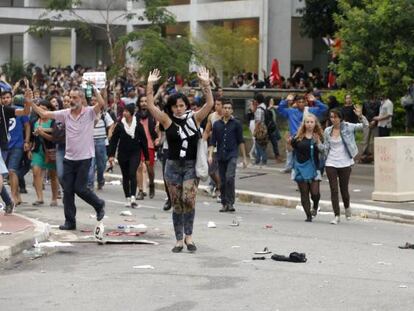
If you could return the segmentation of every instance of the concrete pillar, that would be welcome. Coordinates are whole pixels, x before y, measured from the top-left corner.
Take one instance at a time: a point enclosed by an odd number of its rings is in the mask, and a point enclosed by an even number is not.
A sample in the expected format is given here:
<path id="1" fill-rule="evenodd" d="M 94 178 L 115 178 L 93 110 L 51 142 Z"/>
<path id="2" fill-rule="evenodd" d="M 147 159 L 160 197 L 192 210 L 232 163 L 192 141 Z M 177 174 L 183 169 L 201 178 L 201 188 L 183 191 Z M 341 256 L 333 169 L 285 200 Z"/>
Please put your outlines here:
<path id="1" fill-rule="evenodd" d="M 73 68 L 77 62 L 77 36 L 76 32 L 74 28 L 72 28 L 71 31 L 71 67 Z"/>
<path id="2" fill-rule="evenodd" d="M 2 44 L 0 44 L 0 65 L 4 64 L 9 62 L 11 58 L 11 35 L 1 35 L 0 38 L 0 42 L 2 42 Z"/>
<path id="3" fill-rule="evenodd" d="M 375 146 L 375 187 L 372 195 L 372 199 L 378 201 L 401 202 L 410 201 L 414 201 L 414 184 L 411 177 L 414 176 L 414 137 L 394 137 L 376 137 L 374 142 Z"/>
<path id="4" fill-rule="evenodd" d="M 261 38 L 259 42 L 259 65 L 258 72 L 261 73 L 261 70 L 264 69 L 269 72 L 268 58 L 269 34 L 268 36 L 269 30 L 269 24 L 268 20 L 269 12 L 269 0 L 262 0 L 262 13 L 259 19 L 259 38 Z"/>
<path id="5" fill-rule="evenodd" d="M 276 1 L 268 0 L 263 0 L 268 2 L 268 18 L 267 49 L 268 53 L 267 58 L 267 63 L 266 70 L 270 69 L 272 59 L 276 57 L 279 61 L 280 69 L 281 74 L 286 77 L 290 76 L 291 56 L 291 27 L 292 5 L 291 0 L 280 0 Z"/>
<path id="6" fill-rule="evenodd" d="M 50 54 L 51 50 L 50 41 L 50 35 L 48 34 L 40 38 L 32 35 L 26 32 L 23 36 L 23 59 L 25 63 L 33 63 L 41 67 L 44 65 L 50 65 Z"/>

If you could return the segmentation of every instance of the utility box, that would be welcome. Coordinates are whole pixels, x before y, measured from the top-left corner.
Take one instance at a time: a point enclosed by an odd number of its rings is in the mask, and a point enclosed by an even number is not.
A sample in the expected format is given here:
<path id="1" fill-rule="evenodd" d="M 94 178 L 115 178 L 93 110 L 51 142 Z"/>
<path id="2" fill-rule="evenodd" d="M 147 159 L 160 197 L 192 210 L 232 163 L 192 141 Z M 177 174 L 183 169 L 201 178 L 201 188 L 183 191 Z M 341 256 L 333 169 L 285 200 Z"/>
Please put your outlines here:
<path id="1" fill-rule="evenodd" d="M 397 136 L 393 137 L 376 137 L 374 142 L 375 148 L 375 186 L 372 195 L 372 199 L 376 201 L 399 202 L 414 201 L 414 137 L 408 137 Z"/>

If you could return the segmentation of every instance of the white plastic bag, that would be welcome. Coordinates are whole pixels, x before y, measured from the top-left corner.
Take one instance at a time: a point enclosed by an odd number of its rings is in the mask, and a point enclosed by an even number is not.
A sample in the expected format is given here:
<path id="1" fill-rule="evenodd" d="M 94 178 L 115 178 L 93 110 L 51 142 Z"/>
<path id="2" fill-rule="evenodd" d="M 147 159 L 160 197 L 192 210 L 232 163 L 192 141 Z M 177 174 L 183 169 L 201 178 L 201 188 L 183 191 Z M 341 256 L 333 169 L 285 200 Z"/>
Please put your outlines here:
<path id="1" fill-rule="evenodd" d="M 202 181 L 206 181 L 208 178 L 208 160 L 207 162 L 208 150 L 207 141 L 203 140 L 205 139 L 200 138 L 198 141 L 197 150 L 196 168 L 195 166 L 196 174 L 196 176 L 202 180 Z"/>

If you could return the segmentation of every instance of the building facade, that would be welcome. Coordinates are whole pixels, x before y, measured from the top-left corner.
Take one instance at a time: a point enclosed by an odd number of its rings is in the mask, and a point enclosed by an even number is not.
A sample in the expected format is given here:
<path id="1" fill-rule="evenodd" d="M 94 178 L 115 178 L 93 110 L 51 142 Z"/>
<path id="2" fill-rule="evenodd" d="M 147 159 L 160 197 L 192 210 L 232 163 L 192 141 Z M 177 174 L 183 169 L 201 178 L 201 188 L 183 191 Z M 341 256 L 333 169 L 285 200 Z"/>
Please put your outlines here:
<path id="1" fill-rule="evenodd" d="M 293 67 L 297 64 L 303 64 L 307 70 L 316 67 L 324 68 L 327 63 L 326 49 L 320 41 L 300 36 L 300 24 L 301 18 L 296 10 L 304 5 L 304 1 L 295 0 L 172 0 L 167 9 L 176 16 L 177 25 L 167 29 L 167 35 L 176 36 L 182 35 L 189 30 L 192 36 L 198 38 L 203 36 L 203 30 L 211 24 L 222 25 L 233 28 L 242 27 L 248 27 L 258 39 L 259 45 L 257 55 L 251 55 L 259 73 L 262 69 L 269 69 L 273 57 L 279 60 L 281 73 L 286 76 L 290 74 Z M 80 38 L 73 29 L 64 29 L 57 20 L 56 26 L 50 34 L 38 37 L 27 32 L 28 27 L 45 13 L 44 0 L 0 0 L 0 65 L 14 59 L 20 59 L 27 63 L 31 62 L 39 66 L 47 65 L 58 66 L 72 65 L 79 63 L 85 66 L 96 66 L 100 62 L 105 63 L 109 58 L 105 32 L 97 28 L 93 30 L 92 39 Z M 108 17 L 112 21 L 111 26 L 115 36 L 121 35 L 136 28 L 145 27 L 146 23 L 136 18 L 129 20 L 121 17 L 129 12 L 141 17 L 144 10 L 144 1 L 112 0 L 112 5 Z M 81 7 L 76 8 L 76 15 L 96 25 L 105 26 L 106 6 L 107 0 L 84 0 Z M 64 19 L 75 18 L 67 12 L 61 13 Z"/>

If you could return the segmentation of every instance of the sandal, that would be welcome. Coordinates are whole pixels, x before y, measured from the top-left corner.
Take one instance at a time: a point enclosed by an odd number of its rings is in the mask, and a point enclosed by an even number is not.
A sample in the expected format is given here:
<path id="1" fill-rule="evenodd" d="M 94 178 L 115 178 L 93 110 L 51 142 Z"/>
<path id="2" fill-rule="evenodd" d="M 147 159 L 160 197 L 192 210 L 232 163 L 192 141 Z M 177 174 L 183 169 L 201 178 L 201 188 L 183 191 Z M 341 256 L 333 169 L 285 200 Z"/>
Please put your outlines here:
<path id="1" fill-rule="evenodd" d="M 44 201 L 40 201 L 38 200 L 34 202 L 31 204 L 34 206 L 40 206 L 44 204 Z"/>
<path id="2" fill-rule="evenodd" d="M 270 252 L 266 246 L 263 250 L 264 251 L 258 251 L 253 254 L 259 254 L 261 255 L 273 253 L 271 251 Z"/>

